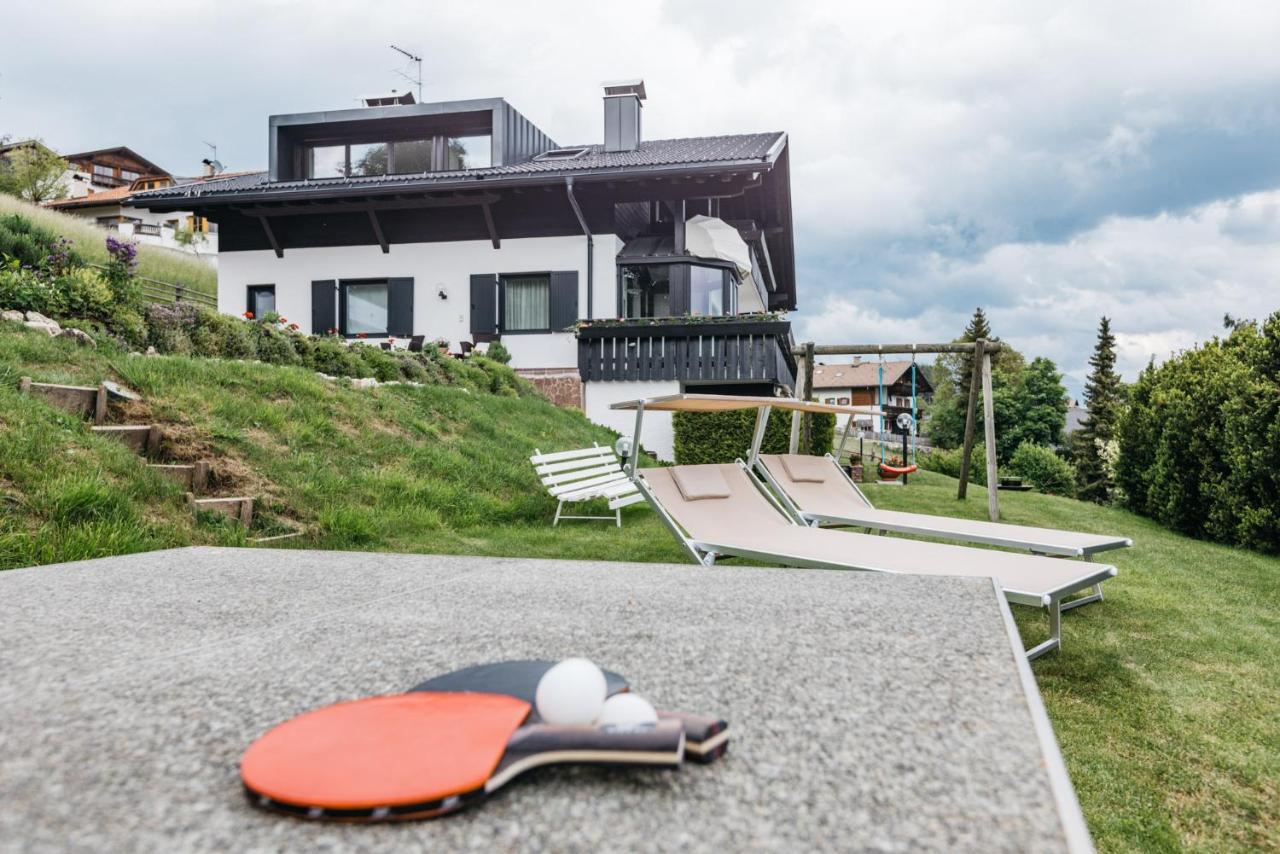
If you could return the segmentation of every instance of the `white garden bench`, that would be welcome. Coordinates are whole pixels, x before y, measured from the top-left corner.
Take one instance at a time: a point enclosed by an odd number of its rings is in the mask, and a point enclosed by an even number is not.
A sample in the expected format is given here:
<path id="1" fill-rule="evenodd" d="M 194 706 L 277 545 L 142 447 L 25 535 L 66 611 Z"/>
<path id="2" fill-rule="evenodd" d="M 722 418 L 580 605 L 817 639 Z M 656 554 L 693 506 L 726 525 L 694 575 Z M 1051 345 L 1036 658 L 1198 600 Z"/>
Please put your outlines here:
<path id="1" fill-rule="evenodd" d="M 645 501 L 631 479 L 623 470 L 619 459 L 611 448 L 594 445 L 588 448 L 544 454 L 537 448 L 530 460 L 550 495 L 558 501 L 553 527 L 562 519 L 612 520 L 621 528 L 621 507 Z M 607 516 L 579 515 L 563 515 L 564 504 L 605 498 L 614 514 Z"/>

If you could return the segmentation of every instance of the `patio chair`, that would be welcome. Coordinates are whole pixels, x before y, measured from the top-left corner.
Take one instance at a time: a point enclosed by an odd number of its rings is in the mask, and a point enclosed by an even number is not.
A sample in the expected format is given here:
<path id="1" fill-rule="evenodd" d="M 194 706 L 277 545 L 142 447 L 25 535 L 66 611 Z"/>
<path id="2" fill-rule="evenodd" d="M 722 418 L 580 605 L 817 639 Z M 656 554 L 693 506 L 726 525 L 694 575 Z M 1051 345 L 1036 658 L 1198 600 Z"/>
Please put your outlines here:
<path id="1" fill-rule="evenodd" d="M 409 341 L 408 350 L 411 352 L 422 352 L 425 340 L 425 335 L 412 335 Z"/>
<path id="2" fill-rule="evenodd" d="M 754 469 L 772 488 L 784 506 L 802 522 L 815 527 L 828 524 L 926 536 L 955 541 L 1013 548 L 1047 555 L 1088 558 L 1100 552 L 1132 546 L 1130 538 L 985 521 L 969 520 L 918 513 L 876 509 L 865 494 L 830 454 L 820 457 L 795 454 L 760 454 Z"/>
<path id="3" fill-rule="evenodd" d="M 1063 601 L 1117 574 L 1113 566 L 996 551 L 808 527 L 791 519 L 741 461 L 734 464 L 683 466 L 640 469 L 633 475 L 640 491 L 695 561 L 710 566 L 721 556 L 736 556 L 789 566 L 955 577 L 970 576 L 990 577 L 1011 603 L 1043 607 L 1048 611 L 1050 638 L 1026 652 L 1031 660 L 1060 647 Z"/>
<path id="4" fill-rule="evenodd" d="M 549 494 L 558 501 L 553 528 L 563 519 L 588 520 L 612 520 L 621 528 L 621 507 L 645 501 L 635 484 L 623 470 L 620 461 L 612 449 L 593 444 L 594 447 L 544 454 L 537 448 L 530 460 Z M 583 502 L 598 499 L 607 500 L 613 515 L 564 515 L 563 511 L 565 504 Z"/>

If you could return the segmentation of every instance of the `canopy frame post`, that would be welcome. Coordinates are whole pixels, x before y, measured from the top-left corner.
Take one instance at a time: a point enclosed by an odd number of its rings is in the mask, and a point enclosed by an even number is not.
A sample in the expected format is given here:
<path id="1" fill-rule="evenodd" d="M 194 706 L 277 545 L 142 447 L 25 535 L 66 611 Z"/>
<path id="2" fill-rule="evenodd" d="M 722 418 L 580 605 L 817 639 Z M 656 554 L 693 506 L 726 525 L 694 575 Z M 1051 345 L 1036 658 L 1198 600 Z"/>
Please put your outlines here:
<path id="1" fill-rule="evenodd" d="M 633 479 L 638 481 L 636 474 L 638 468 L 637 459 L 640 452 L 640 441 L 644 410 L 644 400 L 637 405 L 631 449 L 624 469 Z"/>
<path id="2" fill-rule="evenodd" d="M 756 421 L 753 433 L 752 443 L 749 449 L 747 462 L 748 468 L 754 468 L 758 459 L 761 450 L 764 437 L 767 431 L 767 425 L 773 407 L 767 405 L 758 407 Z"/>
<path id="3" fill-rule="evenodd" d="M 970 469 L 975 427 L 977 398 L 980 381 L 980 363 L 986 351 L 986 339 L 978 339 L 974 346 L 969 391 L 966 412 L 966 418 L 957 499 L 962 500 L 966 498 Z"/>

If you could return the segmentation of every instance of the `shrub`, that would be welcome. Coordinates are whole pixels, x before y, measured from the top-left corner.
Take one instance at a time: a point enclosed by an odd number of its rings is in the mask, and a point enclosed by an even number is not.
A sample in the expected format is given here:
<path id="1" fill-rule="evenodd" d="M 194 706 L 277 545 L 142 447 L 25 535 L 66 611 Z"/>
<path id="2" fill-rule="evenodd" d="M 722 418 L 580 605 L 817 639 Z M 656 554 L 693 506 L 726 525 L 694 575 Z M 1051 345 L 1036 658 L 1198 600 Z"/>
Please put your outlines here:
<path id="1" fill-rule="evenodd" d="M 0 257 L 7 255 L 32 268 L 41 268 L 48 264 L 50 255 L 63 255 L 61 263 L 66 267 L 81 266 L 82 260 L 58 234 L 34 223 L 26 217 L 15 213 L 0 216 Z"/>
<path id="2" fill-rule="evenodd" d="M 64 315 L 66 308 L 65 292 L 56 281 L 40 275 L 35 271 L 22 265 L 18 258 L 9 258 L 0 265 L 0 308 L 37 312 L 52 317 Z"/>
<path id="3" fill-rule="evenodd" d="M 1036 487 L 1041 492 L 1069 497 L 1074 495 L 1075 473 L 1071 466 L 1050 448 L 1024 440 L 1018 447 L 1012 456 L 1008 467 L 1011 472 Z"/>
<path id="4" fill-rule="evenodd" d="M 257 335 L 256 348 L 258 360 L 266 363 L 280 365 L 301 365 L 302 360 L 294 345 L 294 341 L 299 337 L 278 327 L 264 323 L 247 324 Z"/>
<path id="5" fill-rule="evenodd" d="M 916 458 L 919 468 L 958 478 L 960 474 L 963 454 L 962 448 L 950 449 L 936 448 L 927 452 L 920 452 Z M 981 485 L 986 485 L 986 472 L 985 449 L 984 444 L 975 444 L 972 453 L 969 477 L 970 482 Z"/>
<path id="6" fill-rule="evenodd" d="M 65 295 L 65 312 L 75 316 L 95 319 L 109 323 L 113 317 L 117 307 L 114 295 L 110 287 L 102 278 L 89 268 L 80 267 L 70 270 L 61 276 L 59 284 Z"/>
<path id="7" fill-rule="evenodd" d="M 675 437 L 675 456 L 677 464 L 726 463 L 745 456 L 752 442 L 757 412 L 751 409 L 704 413 L 676 412 L 673 418 Z M 762 444 L 762 453 L 786 453 L 790 439 L 791 412 L 776 409 L 771 412 Z M 827 413 L 814 413 L 811 432 L 811 442 L 807 452 L 817 455 L 830 453 L 834 442 L 835 415 Z"/>
<path id="8" fill-rule="evenodd" d="M 512 358 L 510 353 L 504 345 L 500 342 L 493 342 L 490 345 L 485 356 L 489 359 L 500 364 L 505 365 L 509 364 Z"/>
<path id="9" fill-rule="evenodd" d="M 1150 365 L 1139 377 L 1118 428 L 1119 451 L 1115 475 L 1126 506 L 1177 531 L 1193 536 L 1280 553 L 1280 357 L 1280 315 L 1278 311 L 1263 323 L 1236 323 L 1230 335 L 1174 356 L 1160 366 Z"/>
<path id="10" fill-rule="evenodd" d="M 332 376 L 366 377 L 368 373 L 361 359 L 349 348 L 337 339 L 328 337 L 312 339 L 312 344 L 304 364 L 311 369 Z"/>
<path id="11" fill-rule="evenodd" d="M 371 375 L 380 382 L 386 382 L 400 379 L 400 373 L 397 360 L 390 352 L 381 350 L 378 346 L 357 343 L 351 346 L 350 350 L 363 365 L 366 370 L 366 375 Z"/>

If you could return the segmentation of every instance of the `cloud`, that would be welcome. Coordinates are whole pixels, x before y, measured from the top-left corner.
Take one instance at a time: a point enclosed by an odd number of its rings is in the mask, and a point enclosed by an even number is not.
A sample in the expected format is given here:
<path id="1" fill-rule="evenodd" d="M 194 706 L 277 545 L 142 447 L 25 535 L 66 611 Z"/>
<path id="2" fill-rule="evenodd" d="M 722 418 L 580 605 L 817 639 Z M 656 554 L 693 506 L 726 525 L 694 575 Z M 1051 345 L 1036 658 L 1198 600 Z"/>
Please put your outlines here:
<path id="1" fill-rule="evenodd" d="M 1153 217 L 1112 217 L 1065 242 L 1003 243 L 970 260 L 946 258 L 937 254 L 920 255 L 915 266 L 893 271 L 875 286 L 830 295 L 796 323 L 798 337 L 826 342 L 946 341 L 958 336 L 976 305 L 984 305 L 996 333 L 1028 355 L 1049 355 L 1067 375 L 1072 391 L 1080 393 L 1100 316 L 1110 316 L 1117 337 L 1118 369 L 1131 380 L 1150 358 L 1161 359 L 1221 331 L 1223 314 L 1260 318 L 1280 309 L 1280 240 L 1260 239 L 1280 229 L 1280 189 L 1209 203 L 1179 214 L 1163 214 Z"/>
<path id="2" fill-rule="evenodd" d="M 650 138 L 779 129 L 790 132 L 800 301 L 797 326 L 838 338 L 953 337 L 975 305 L 986 305 L 1004 333 L 1080 376 L 1100 313 L 1115 314 L 1128 366 L 1212 332 L 1222 313 L 1262 315 L 1279 304 L 1270 253 L 1280 234 L 1273 192 L 1280 181 L 1280 3 L 1124 5 L 1100 0 L 1045 5 L 1002 0 L 859 4 L 830 0 L 783 4 L 763 0 L 584 3 L 573 0 L 466 3 L 209 0 L 167 5 L 162 16 L 140 1 L 99 4 L 45 0 L 5 8 L 7 42 L 0 60 L 0 134 L 39 135 L 63 151 L 126 144 L 176 172 L 195 172 L 210 140 L 229 169 L 264 167 L 268 114 L 352 106 L 359 95 L 405 87 L 391 43 L 421 52 L 427 100 L 505 96 L 562 145 L 601 139 L 600 81 L 642 75 L 648 84 L 644 132 Z M 128 19 L 128 41 L 74 35 L 117 32 Z"/>

